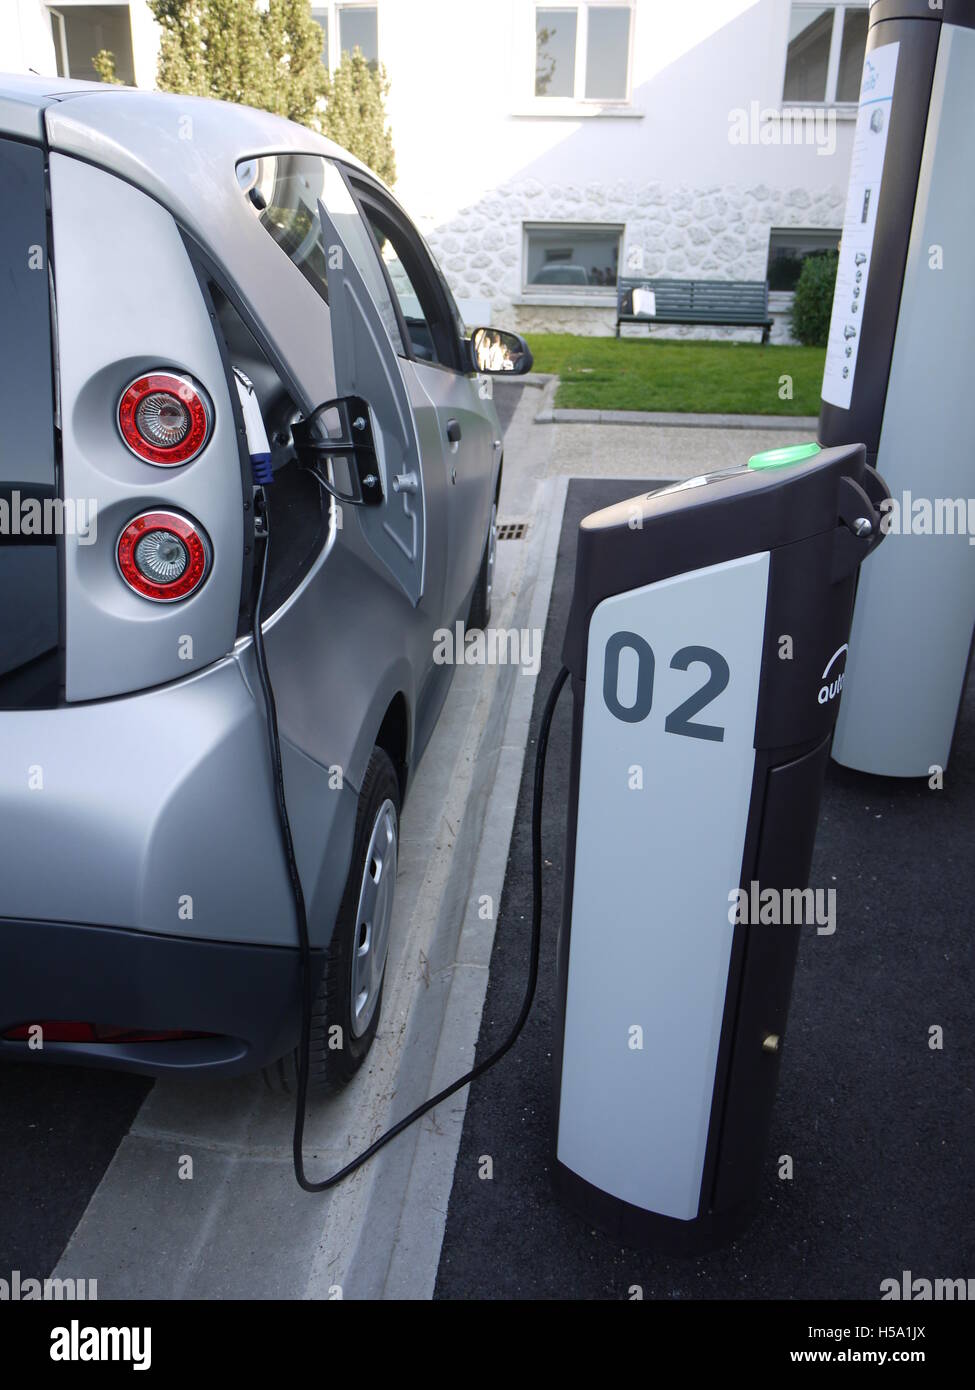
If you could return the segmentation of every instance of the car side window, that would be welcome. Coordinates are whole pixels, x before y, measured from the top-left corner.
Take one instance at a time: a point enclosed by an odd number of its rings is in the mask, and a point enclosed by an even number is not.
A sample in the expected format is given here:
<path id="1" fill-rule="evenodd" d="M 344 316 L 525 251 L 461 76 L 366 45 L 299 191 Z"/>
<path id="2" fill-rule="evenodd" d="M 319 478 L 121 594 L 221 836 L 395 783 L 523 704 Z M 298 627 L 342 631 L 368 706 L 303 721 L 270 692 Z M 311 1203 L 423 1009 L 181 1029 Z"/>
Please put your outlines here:
<path id="1" fill-rule="evenodd" d="M 439 362 L 430 316 L 425 312 L 421 297 L 411 279 L 398 249 L 397 244 L 380 218 L 366 210 L 366 215 L 375 237 L 379 252 L 408 330 L 413 353 L 419 360 Z"/>
<path id="2" fill-rule="evenodd" d="M 374 239 L 376 248 L 399 308 L 409 339 L 409 348 L 415 359 L 463 370 L 460 341 L 463 331 L 456 306 L 422 238 L 399 207 L 371 182 L 350 172 L 349 180 Z"/>
<path id="3" fill-rule="evenodd" d="M 319 199 L 324 205 L 375 302 L 396 352 L 402 356 L 406 351 L 387 281 L 376 261 L 370 235 L 336 166 L 322 156 L 303 154 L 281 154 L 244 161 L 237 166 L 238 181 L 259 221 L 321 298 L 328 304 L 327 253 L 318 208 Z"/>

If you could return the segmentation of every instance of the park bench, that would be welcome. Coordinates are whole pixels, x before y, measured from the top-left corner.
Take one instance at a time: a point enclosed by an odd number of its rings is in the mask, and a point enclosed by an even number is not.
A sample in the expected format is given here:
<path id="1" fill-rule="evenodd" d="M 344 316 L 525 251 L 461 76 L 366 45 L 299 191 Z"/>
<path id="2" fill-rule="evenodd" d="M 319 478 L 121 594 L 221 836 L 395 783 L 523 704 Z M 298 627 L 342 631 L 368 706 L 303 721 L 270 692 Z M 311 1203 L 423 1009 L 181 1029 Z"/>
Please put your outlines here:
<path id="1" fill-rule="evenodd" d="M 772 322 L 768 308 L 768 282 L 753 281 L 650 279 L 643 277 L 625 277 L 618 280 L 616 335 L 620 337 L 620 327 L 622 323 L 643 324 L 679 324 L 762 328 L 762 344 L 768 343 Z"/>

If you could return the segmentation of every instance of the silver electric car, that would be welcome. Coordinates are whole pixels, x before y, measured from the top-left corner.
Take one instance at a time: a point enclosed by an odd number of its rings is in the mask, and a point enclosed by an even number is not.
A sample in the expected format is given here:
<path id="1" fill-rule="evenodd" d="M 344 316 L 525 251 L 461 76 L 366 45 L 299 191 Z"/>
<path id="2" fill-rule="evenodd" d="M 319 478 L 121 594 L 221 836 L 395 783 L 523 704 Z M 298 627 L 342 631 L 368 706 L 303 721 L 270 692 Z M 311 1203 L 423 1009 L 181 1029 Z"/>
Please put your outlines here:
<path id="1" fill-rule="evenodd" d="M 208 101 L 50 79 L 0 78 L 0 655 L 0 1058 L 102 1065 L 142 1072 L 289 1072 L 298 1033 L 300 969 L 292 884 L 282 838 L 256 636 L 261 638 L 277 712 L 281 770 L 314 955 L 311 1086 L 328 1089 L 348 1080 L 367 1052 L 379 1019 L 395 881 L 400 807 L 445 698 L 453 667 L 434 662 L 436 630 L 489 618 L 502 447 L 489 372 L 528 370 L 531 355 L 519 336 L 481 328 L 468 336 L 439 266 L 391 193 L 353 157 L 306 129 L 255 110 Z"/>

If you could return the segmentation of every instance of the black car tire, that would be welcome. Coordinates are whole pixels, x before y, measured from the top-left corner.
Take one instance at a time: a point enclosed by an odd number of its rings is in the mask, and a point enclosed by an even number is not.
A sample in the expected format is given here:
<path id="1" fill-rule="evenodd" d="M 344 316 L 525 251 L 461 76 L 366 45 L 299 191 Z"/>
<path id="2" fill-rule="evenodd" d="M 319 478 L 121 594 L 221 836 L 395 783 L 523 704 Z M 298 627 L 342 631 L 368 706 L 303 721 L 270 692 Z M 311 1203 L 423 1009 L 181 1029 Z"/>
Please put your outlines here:
<path id="1" fill-rule="evenodd" d="M 390 813 L 395 826 L 392 860 L 394 876 L 398 841 L 400 787 L 393 764 L 385 751 L 376 746 L 370 759 L 359 796 L 351 863 L 338 915 L 313 1003 L 309 1055 L 309 1095 L 331 1095 L 344 1088 L 360 1068 L 375 1038 L 381 1012 L 385 970 L 385 950 L 380 981 L 367 1025 L 356 1033 L 353 1015 L 353 955 L 359 948 L 364 925 L 358 921 L 358 910 L 366 872 L 371 870 L 367 860 L 381 810 L 388 828 Z M 272 1091 L 292 1093 L 297 1089 L 298 1059 L 297 1048 L 263 1070 L 266 1083 Z M 385 862 L 380 872 L 389 868 Z"/>
<path id="2" fill-rule="evenodd" d="M 478 577 L 472 597 L 467 627 L 474 630 L 485 628 L 490 620 L 492 608 L 493 588 L 497 535 L 497 498 L 492 505 L 488 532 Z"/>

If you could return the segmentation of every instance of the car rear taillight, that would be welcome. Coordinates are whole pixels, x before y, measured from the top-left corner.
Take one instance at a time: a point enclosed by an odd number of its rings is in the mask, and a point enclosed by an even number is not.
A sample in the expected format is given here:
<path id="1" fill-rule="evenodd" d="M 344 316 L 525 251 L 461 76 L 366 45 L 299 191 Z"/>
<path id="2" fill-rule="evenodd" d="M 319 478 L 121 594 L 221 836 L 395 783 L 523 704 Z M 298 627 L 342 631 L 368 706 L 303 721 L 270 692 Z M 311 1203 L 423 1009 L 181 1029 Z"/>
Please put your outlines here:
<path id="1" fill-rule="evenodd" d="M 213 413 L 207 394 L 191 378 L 163 371 L 145 373 L 132 381 L 121 396 L 118 407 L 118 424 L 123 440 L 136 457 L 157 466 L 179 466 L 195 458 L 208 442 L 212 429 Z"/>
<path id="2" fill-rule="evenodd" d="M 149 511 L 136 516 L 121 532 L 117 545 L 117 564 L 123 579 L 138 595 L 157 602 L 171 602 L 187 598 L 199 588 L 207 577 L 212 559 L 209 541 L 202 529 L 184 515 L 168 511 Z"/>

